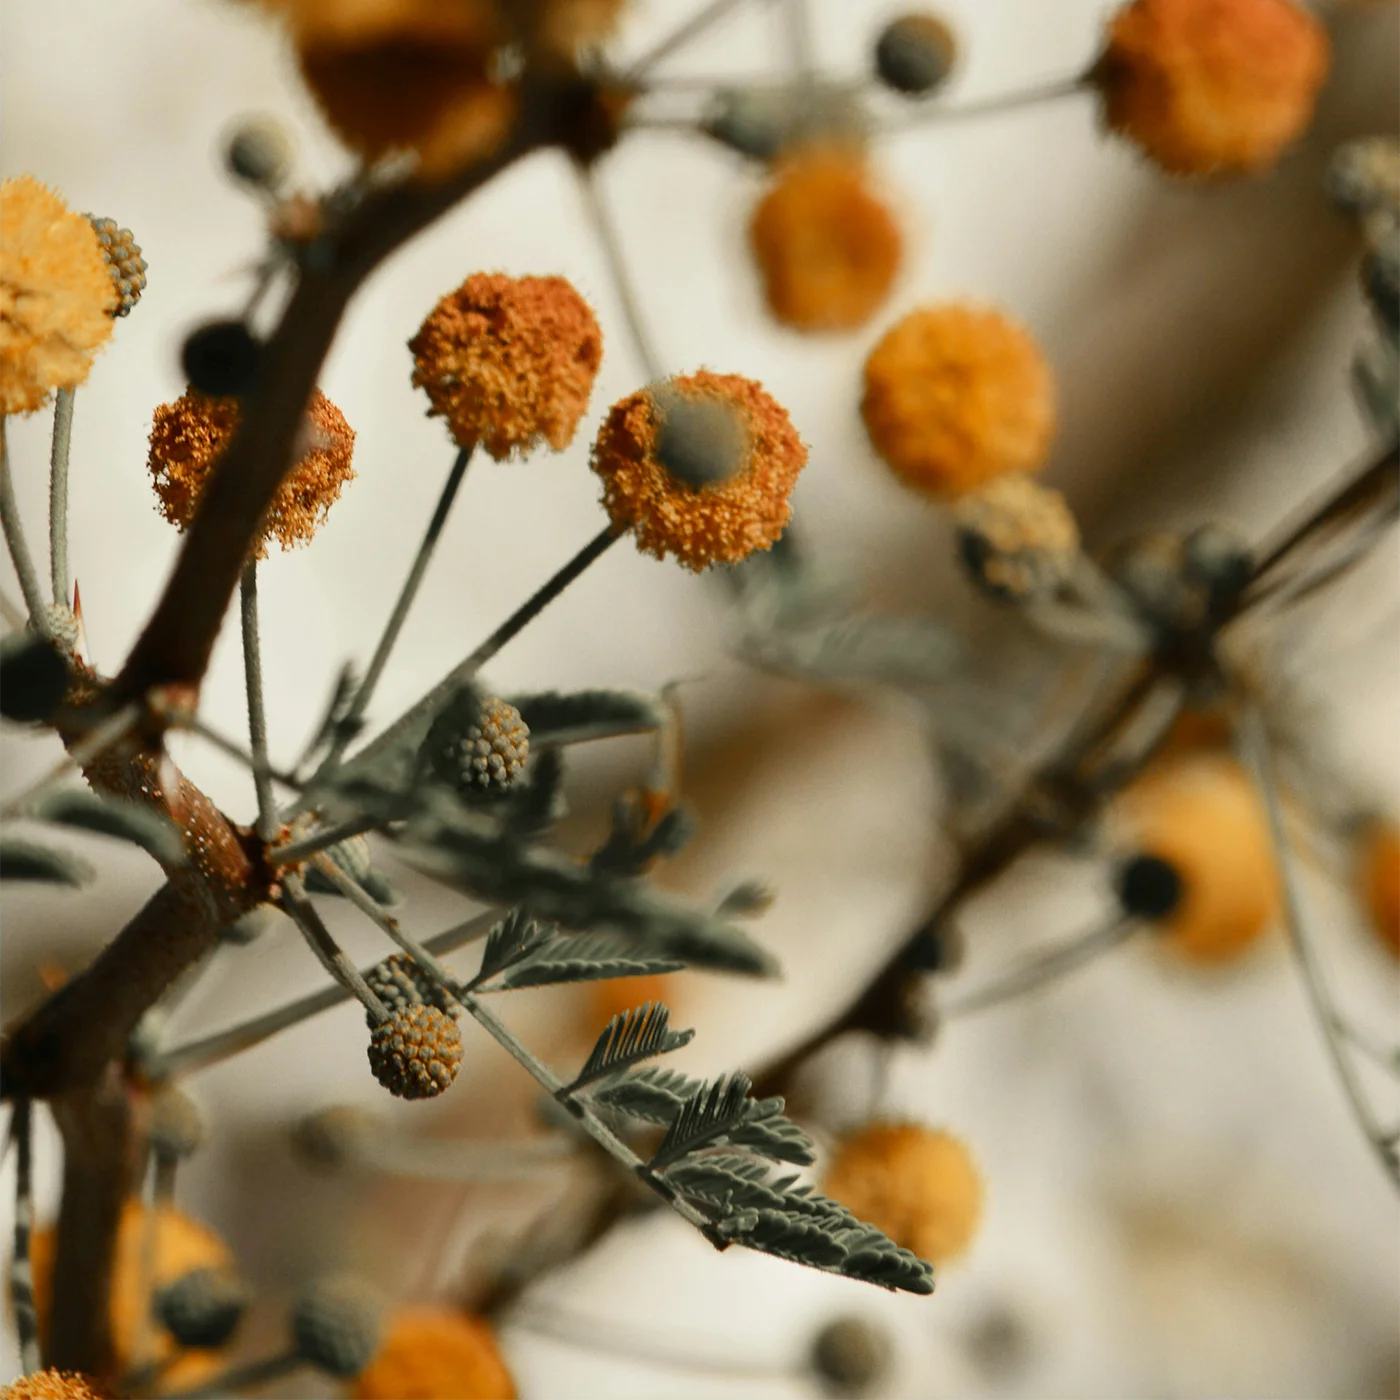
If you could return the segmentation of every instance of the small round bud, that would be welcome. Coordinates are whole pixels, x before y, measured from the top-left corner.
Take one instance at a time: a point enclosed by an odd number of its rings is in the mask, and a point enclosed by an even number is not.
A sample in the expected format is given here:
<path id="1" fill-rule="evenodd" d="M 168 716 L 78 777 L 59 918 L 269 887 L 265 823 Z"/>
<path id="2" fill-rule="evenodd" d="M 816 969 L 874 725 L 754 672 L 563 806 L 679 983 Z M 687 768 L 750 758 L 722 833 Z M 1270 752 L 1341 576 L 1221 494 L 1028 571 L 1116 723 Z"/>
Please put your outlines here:
<path id="1" fill-rule="evenodd" d="M 877 1386 L 888 1372 L 893 1353 L 893 1346 L 888 1334 L 861 1318 L 849 1317 L 835 1320 L 821 1329 L 813 1340 L 809 1363 L 827 1393 L 835 1396 L 856 1397 L 866 1395 Z"/>
<path id="2" fill-rule="evenodd" d="M 954 510 L 960 557 L 970 579 L 985 593 L 998 602 L 1022 602 L 1049 594 L 1070 578 L 1079 549 L 1080 539 L 1076 520 L 1061 494 L 1038 484 L 1025 474 L 1015 473 L 991 481 L 980 490 L 959 499 Z"/>
<path id="3" fill-rule="evenodd" d="M 688 398 L 664 386 L 653 395 L 660 417 L 655 450 L 656 458 L 672 476 L 697 490 L 727 480 L 742 466 L 748 448 L 747 435 L 737 410 L 727 401 L 717 398 Z"/>
<path id="4" fill-rule="evenodd" d="M 235 320 L 217 320 L 209 322 L 189 334 L 182 349 L 182 365 L 191 389 L 210 397 L 232 397 L 245 394 L 251 385 L 260 358 L 261 346 L 243 321 Z"/>
<path id="5" fill-rule="evenodd" d="M 152 1151 L 169 1159 L 183 1159 L 197 1151 L 206 1138 L 202 1114 L 189 1096 L 174 1084 L 166 1083 L 155 1090 L 150 1099 L 148 1136 Z"/>
<path id="6" fill-rule="evenodd" d="M 291 142 L 281 125 L 271 120 L 259 119 L 243 124 L 230 136 L 225 153 L 226 168 L 232 176 L 246 184 L 273 191 L 286 179 L 290 168 L 292 155 Z"/>
<path id="7" fill-rule="evenodd" d="M 1124 912 L 1132 917 L 1155 921 L 1167 918 L 1175 912 L 1182 898 L 1183 886 L 1179 873 L 1169 861 L 1150 854 L 1141 854 L 1130 857 L 1120 865 L 1115 876 L 1116 892 Z"/>
<path id="8" fill-rule="evenodd" d="M 250 1300 L 247 1288 L 236 1276 L 224 1270 L 206 1267 L 191 1271 L 159 1291 L 154 1300 L 154 1312 L 159 1322 L 182 1347 L 221 1348 L 231 1339 L 241 1322 Z"/>
<path id="9" fill-rule="evenodd" d="M 298 1354 L 307 1363 L 333 1376 L 348 1379 L 365 1369 L 378 1350 L 383 1332 L 382 1308 L 377 1295 L 369 1286 L 354 1278 L 333 1277 L 318 1280 L 305 1290 L 295 1305 L 292 1317 L 292 1332 Z"/>
<path id="10" fill-rule="evenodd" d="M 454 1021 L 437 1008 L 420 1004 L 408 1007 L 373 1028 L 368 1056 L 375 1078 L 395 1096 L 409 1099 L 434 1098 L 452 1084 L 460 1068 L 462 1052 L 459 1030 Z"/>
<path id="11" fill-rule="evenodd" d="M 70 677 L 69 663 L 61 648 L 51 639 L 27 631 L 3 639 L 0 643 L 0 712 L 6 719 L 23 723 L 48 720 L 65 698 Z"/>
<path id="12" fill-rule="evenodd" d="M 722 89 L 715 94 L 712 106 L 703 124 L 706 134 L 738 153 L 760 160 L 770 160 L 778 154 L 792 133 L 791 98 L 782 89 L 745 87 Z"/>
<path id="13" fill-rule="evenodd" d="M 903 14 L 892 21 L 882 30 L 875 47 L 875 70 L 880 80 L 895 91 L 912 96 L 926 96 L 943 83 L 951 73 L 957 56 L 956 40 L 949 26 L 936 15 L 924 11 Z"/>
<path id="14" fill-rule="evenodd" d="M 394 954 L 375 965 L 366 976 L 367 984 L 392 1015 L 415 1005 L 429 1005 L 454 1018 L 460 1009 L 455 1000 L 435 978 L 408 954 Z M 373 1028 L 374 1022 L 367 1011 L 368 1024 Z"/>
<path id="15" fill-rule="evenodd" d="M 97 235 L 102 256 L 109 269 L 118 298 L 110 314 L 116 317 L 125 317 L 133 309 L 147 284 L 146 272 L 148 266 L 130 230 L 118 226 L 113 219 L 88 215 Z"/>
<path id="16" fill-rule="evenodd" d="M 1186 534 L 1182 544 L 1182 571 L 1187 580 L 1204 588 L 1210 596 L 1213 608 L 1236 599 L 1252 579 L 1254 571 L 1253 553 L 1247 543 L 1233 531 L 1217 524 L 1205 524 Z"/>
<path id="17" fill-rule="evenodd" d="M 312 1166 L 333 1171 L 355 1166 L 363 1159 L 365 1146 L 383 1129 L 376 1115 L 366 1110 L 348 1105 L 334 1107 L 303 1117 L 296 1125 L 292 1137 L 294 1147 Z"/>
<path id="18" fill-rule="evenodd" d="M 523 773 L 529 750 L 529 730 L 518 710 L 499 698 L 481 698 L 469 689 L 462 689 L 435 719 L 424 744 L 425 755 L 436 776 L 465 796 L 499 795 L 509 789 Z"/>

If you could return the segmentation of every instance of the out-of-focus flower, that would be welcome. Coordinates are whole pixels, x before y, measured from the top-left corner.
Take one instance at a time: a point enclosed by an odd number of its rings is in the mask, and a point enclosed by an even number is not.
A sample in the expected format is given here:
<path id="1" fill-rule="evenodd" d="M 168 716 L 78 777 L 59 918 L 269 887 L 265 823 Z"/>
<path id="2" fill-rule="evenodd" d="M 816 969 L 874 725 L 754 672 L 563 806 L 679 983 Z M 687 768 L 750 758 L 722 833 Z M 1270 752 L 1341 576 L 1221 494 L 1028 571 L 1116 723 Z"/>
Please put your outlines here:
<path id="1" fill-rule="evenodd" d="M 1076 521 L 1063 496 L 1018 472 L 992 480 L 984 487 L 959 499 L 952 514 L 958 531 L 962 561 L 970 576 L 982 590 L 1001 601 L 1016 602 L 1047 594 L 1071 577 L 1080 542 Z"/>
<path id="2" fill-rule="evenodd" d="M 1358 848 L 1358 870 L 1359 894 L 1373 929 L 1389 952 L 1400 959 L 1400 830 L 1393 821 L 1375 821 L 1363 832 Z"/>
<path id="3" fill-rule="evenodd" d="M 20 1378 L 0 1388 L 0 1400 L 107 1400 L 109 1393 L 102 1389 L 89 1377 L 76 1372 L 45 1369 Z"/>
<path id="4" fill-rule="evenodd" d="M 0 414 L 30 413 L 40 408 L 56 389 L 76 387 L 87 378 L 94 354 L 111 336 L 118 295 L 96 231 L 89 219 L 68 209 L 60 197 L 29 175 L 19 175 L 0 183 Z"/>
<path id="5" fill-rule="evenodd" d="M 369 1365 L 354 1379 L 352 1392 L 356 1400 L 397 1400 L 410 1395 L 421 1400 L 515 1400 L 516 1390 L 489 1324 L 478 1318 L 439 1307 L 398 1308 L 389 1318 L 387 1332 Z"/>

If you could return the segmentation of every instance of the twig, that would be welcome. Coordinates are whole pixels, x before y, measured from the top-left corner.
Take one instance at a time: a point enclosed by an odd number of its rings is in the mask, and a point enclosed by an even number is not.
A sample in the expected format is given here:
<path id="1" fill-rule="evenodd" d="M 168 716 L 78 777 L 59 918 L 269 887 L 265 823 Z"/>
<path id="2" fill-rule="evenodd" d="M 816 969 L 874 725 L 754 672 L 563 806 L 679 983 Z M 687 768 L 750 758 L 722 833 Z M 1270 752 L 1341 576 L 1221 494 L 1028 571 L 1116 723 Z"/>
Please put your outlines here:
<path id="1" fill-rule="evenodd" d="M 338 982 L 333 986 L 322 988 L 273 1010 L 205 1038 L 154 1055 L 142 1068 L 151 1080 L 193 1073 L 233 1056 L 310 1017 L 351 999 L 353 994 Z M 501 911 L 488 911 L 453 927 L 427 941 L 424 946 L 435 955 L 447 954 L 486 935 L 501 917 Z M 372 966 L 363 970 L 363 976 L 372 970 Z"/>
<path id="2" fill-rule="evenodd" d="M 711 0 L 706 5 L 657 43 L 633 63 L 623 75 L 626 82 L 640 82 L 650 69 L 704 31 L 744 0 Z"/>
<path id="3" fill-rule="evenodd" d="M 68 475 L 75 390 L 60 388 L 56 396 L 51 455 L 50 496 L 50 545 L 53 603 L 70 607 L 67 516 L 68 512 Z"/>
<path id="4" fill-rule="evenodd" d="M 1265 803 L 1276 861 L 1284 894 L 1287 932 L 1311 1006 L 1353 1115 L 1393 1184 L 1400 1188 L 1400 1159 L 1390 1144 L 1367 1099 L 1338 1030 L 1340 1018 L 1313 938 L 1289 845 L 1282 807 L 1274 775 L 1267 731 L 1257 705 L 1245 698 L 1236 701 L 1233 726 L 1235 741 L 1244 763 L 1254 774 Z"/>
<path id="5" fill-rule="evenodd" d="M 306 896 L 304 887 L 299 876 L 289 874 L 284 877 L 281 905 L 297 925 L 306 941 L 331 977 L 360 1001 L 377 1024 L 381 1024 L 389 1019 L 389 1012 L 336 941 Z"/>
<path id="6" fill-rule="evenodd" d="M 649 380 L 654 382 L 665 377 L 660 360 L 646 332 L 632 282 L 627 270 L 619 236 L 603 197 L 595 165 L 575 164 L 586 212 L 599 242 L 637 355 Z"/>
<path id="7" fill-rule="evenodd" d="M 31 1119 L 32 1101 L 23 1097 L 15 1103 L 10 1124 L 10 1134 L 16 1146 L 16 1193 L 13 1252 L 10 1270 L 10 1293 L 24 1372 L 28 1374 L 38 1370 L 42 1364 L 39 1345 L 37 1315 L 33 1291 L 33 1276 L 30 1255 L 30 1238 L 33 1224 Z"/>
<path id="8" fill-rule="evenodd" d="M 273 796 L 269 765 L 267 729 L 263 688 L 258 613 L 256 560 L 250 558 L 244 568 L 240 583 L 240 617 L 252 765 L 258 808 L 257 832 L 264 841 L 272 841 L 280 826 Z"/>
<path id="9" fill-rule="evenodd" d="M 982 987 L 950 1000 L 939 1008 L 940 1021 L 949 1021 L 976 1013 L 1028 993 L 1063 977 L 1120 944 L 1142 926 L 1134 921 L 1119 919 L 1105 927 L 1098 928 L 1043 953 L 1031 957 L 1007 974 Z"/>
<path id="10" fill-rule="evenodd" d="M 0 521 L 29 616 L 29 623 L 44 636 L 49 635 L 46 608 L 35 567 L 23 531 L 9 463 L 5 418 L 0 414 Z"/>
<path id="11" fill-rule="evenodd" d="M 933 103 L 899 118 L 881 123 L 878 130 L 886 134 L 932 125 L 947 124 L 1020 110 L 1090 91 L 1091 83 L 1089 75 L 1079 74 L 1022 90 L 998 95 L 957 106 Z"/>
<path id="12" fill-rule="evenodd" d="M 335 767 L 349 743 L 357 723 L 365 714 L 424 576 L 471 458 L 473 449 L 469 447 L 458 452 L 390 617 L 380 638 L 367 671 L 355 695 L 329 751 L 310 780 L 311 785 Z"/>
<path id="13" fill-rule="evenodd" d="M 382 816 L 369 813 L 360 813 L 339 823 L 321 828 L 295 840 L 269 849 L 265 857 L 273 866 L 287 866 L 301 863 L 329 847 L 373 829 L 382 823 Z"/>

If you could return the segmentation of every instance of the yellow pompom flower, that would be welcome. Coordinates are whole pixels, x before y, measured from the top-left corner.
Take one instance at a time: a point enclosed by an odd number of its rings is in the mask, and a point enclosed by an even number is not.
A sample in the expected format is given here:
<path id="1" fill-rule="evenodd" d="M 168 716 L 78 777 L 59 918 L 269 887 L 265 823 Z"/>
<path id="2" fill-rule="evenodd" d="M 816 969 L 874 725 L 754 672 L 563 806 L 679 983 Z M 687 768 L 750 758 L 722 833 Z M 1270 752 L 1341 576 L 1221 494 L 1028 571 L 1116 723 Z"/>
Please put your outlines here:
<path id="1" fill-rule="evenodd" d="M 1160 926 L 1166 945 L 1193 962 L 1222 963 L 1242 955 L 1277 920 L 1281 905 L 1281 892 L 1266 813 L 1253 784 L 1237 763 L 1226 755 L 1204 752 L 1150 769 L 1121 796 L 1119 808 L 1134 848 L 1169 863 L 1183 883 L 1180 904 Z"/>
<path id="2" fill-rule="evenodd" d="M 937 1265 L 965 1253 L 983 1215 L 983 1188 L 981 1178 L 964 1144 L 953 1135 L 912 1123 L 872 1122 L 843 1137 L 825 1174 L 821 1189 L 863 1221 L 877 1226 L 898 1245 Z"/>
<path id="3" fill-rule="evenodd" d="M 770 310 L 778 321 L 801 331 L 851 330 L 865 323 L 885 301 L 900 268 L 903 236 L 889 207 L 872 188 L 864 160 L 858 151 L 842 145 L 804 150 L 785 160 L 753 214 L 749 235 Z"/>
<path id="4" fill-rule="evenodd" d="M 87 379 L 93 356 L 112 333 L 117 294 L 97 233 L 89 219 L 68 209 L 60 197 L 27 174 L 0 183 L 0 414 L 29 413 L 41 408 L 55 390 L 73 388 Z"/>
<path id="5" fill-rule="evenodd" d="M 206 1268 L 232 1269 L 233 1257 L 223 1240 L 209 1228 L 170 1205 L 158 1208 L 155 1216 L 153 1266 L 148 1290 L 144 1290 L 147 1206 L 131 1198 L 124 1205 L 117 1233 L 110 1306 L 115 1365 L 120 1372 L 152 1362 L 171 1362 L 162 1372 L 163 1385 L 173 1390 L 191 1388 L 212 1377 L 222 1366 L 222 1351 L 182 1348 L 159 1326 L 146 1326 L 152 1299 L 163 1288 L 195 1270 Z M 52 1307 L 52 1277 L 56 1248 L 56 1232 L 52 1227 L 36 1231 L 30 1240 L 35 1302 L 41 1336 L 46 1335 Z M 144 1333 L 147 1351 L 138 1357 L 134 1350 Z"/>
<path id="6" fill-rule="evenodd" d="M 1044 464 L 1057 419 L 1052 371 L 1029 333 L 997 310 L 962 303 L 921 307 L 902 318 L 882 338 L 866 360 L 861 413 L 873 446 L 898 478 L 917 491 L 937 497 L 956 497 L 1011 472 L 1033 473 Z"/>
<path id="7" fill-rule="evenodd" d="M 1328 69 L 1329 43 L 1321 22 L 1294 0 L 1131 0 L 1109 23 L 1106 47 L 1091 76 L 1101 95 L 1105 125 L 1132 142 L 1166 173 L 1185 176 L 1224 175 L 1266 170 L 1306 130 Z"/>
<path id="8" fill-rule="evenodd" d="M 398 1309 L 390 1319 L 385 1339 L 367 1367 L 354 1380 L 352 1393 L 356 1400 L 400 1400 L 406 1396 L 419 1400 L 515 1400 L 516 1390 L 489 1324 L 479 1318 L 442 1308 L 419 1307 Z"/>

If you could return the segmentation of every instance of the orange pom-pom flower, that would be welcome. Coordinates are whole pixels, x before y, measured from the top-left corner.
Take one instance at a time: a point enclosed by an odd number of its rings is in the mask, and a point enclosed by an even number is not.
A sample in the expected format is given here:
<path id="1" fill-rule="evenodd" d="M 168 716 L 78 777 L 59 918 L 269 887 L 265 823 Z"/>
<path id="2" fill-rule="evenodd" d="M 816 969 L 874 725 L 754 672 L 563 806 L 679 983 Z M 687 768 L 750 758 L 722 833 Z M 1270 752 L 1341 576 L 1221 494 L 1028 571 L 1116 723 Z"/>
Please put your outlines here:
<path id="1" fill-rule="evenodd" d="M 1165 172 L 1183 176 L 1225 175 L 1268 169 L 1306 129 L 1328 68 L 1329 44 L 1322 23 L 1294 0 L 1132 0 L 1110 21 L 1106 47 L 1091 75 L 1102 99 L 1103 119 L 1108 127 L 1131 141 Z"/>
<path id="2" fill-rule="evenodd" d="M 1056 423 L 1053 374 L 1035 342 L 1025 330 L 995 309 L 949 303 L 917 309 L 899 320 L 874 347 L 865 364 L 862 415 L 874 448 L 902 481 L 922 493 L 953 498 L 1010 472 L 1034 472 L 1043 465 Z"/>
<path id="3" fill-rule="evenodd" d="M 1400 829 L 1392 821 L 1376 821 L 1363 832 L 1358 850 L 1358 870 L 1359 894 L 1372 926 L 1380 940 L 1390 953 L 1400 959 Z"/>
<path id="4" fill-rule="evenodd" d="M 390 1319 L 387 1334 L 369 1365 L 354 1379 L 352 1392 L 357 1400 L 396 1400 L 410 1396 L 420 1400 L 515 1400 L 516 1390 L 490 1326 L 479 1318 L 441 1308 L 420 1307 L 398 1309 Z"/>

